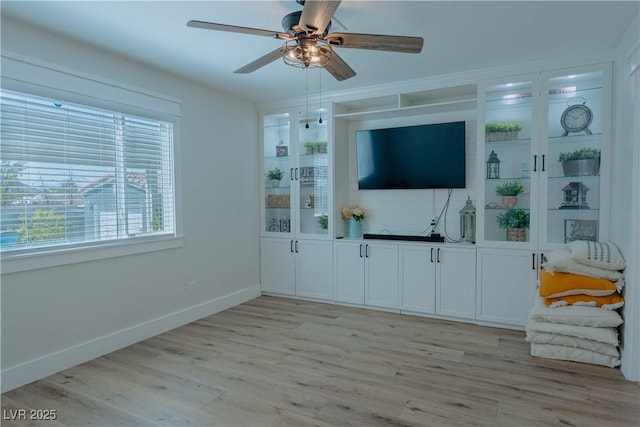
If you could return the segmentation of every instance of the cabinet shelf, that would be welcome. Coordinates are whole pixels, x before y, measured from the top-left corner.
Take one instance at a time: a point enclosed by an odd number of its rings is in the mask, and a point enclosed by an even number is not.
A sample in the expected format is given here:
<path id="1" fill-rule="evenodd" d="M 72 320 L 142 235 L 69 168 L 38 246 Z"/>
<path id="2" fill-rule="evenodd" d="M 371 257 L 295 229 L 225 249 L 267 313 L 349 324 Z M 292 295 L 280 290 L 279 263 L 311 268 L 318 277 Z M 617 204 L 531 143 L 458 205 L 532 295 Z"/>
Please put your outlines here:
<path id="1" fill-rule="evenodd" d="M 391 107 L 373 110 L 353 112 L 340 114 L 335 114 L 335 118 L 349 121 L 374 120 L 403 117 L 428 114 L 432 114 L 456 111 L 472 110 L 476 109 L 477 101 L 475 97 L 450 101 L 437 102 L 428 104 L 397 107 Z"/>

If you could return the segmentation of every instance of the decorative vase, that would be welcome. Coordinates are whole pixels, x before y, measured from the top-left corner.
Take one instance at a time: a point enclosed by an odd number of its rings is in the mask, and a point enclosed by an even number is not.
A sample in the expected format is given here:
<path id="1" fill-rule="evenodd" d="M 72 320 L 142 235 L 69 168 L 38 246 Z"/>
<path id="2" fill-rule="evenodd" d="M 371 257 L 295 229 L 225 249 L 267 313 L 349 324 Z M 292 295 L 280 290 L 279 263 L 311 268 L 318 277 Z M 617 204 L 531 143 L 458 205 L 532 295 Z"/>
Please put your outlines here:
<path id="1" fill-rule="evenodd" d="M 518 201 L 517 196 L 503 196 L 502 199 L 502 207 L 509 209 L 514 208 Z"/>
<path id="2" fill-rule="evenodd" d="M 362 221 L 358 221 L 354 219 L 346 219 L 346 224 L 345 237 L 350 238 L 362 238 Z"/>
<path id="3" fill-rule="evenodd" d="M 280 185 L 280 180 L 271 180 L 271 187 L 279 187 Z"/>

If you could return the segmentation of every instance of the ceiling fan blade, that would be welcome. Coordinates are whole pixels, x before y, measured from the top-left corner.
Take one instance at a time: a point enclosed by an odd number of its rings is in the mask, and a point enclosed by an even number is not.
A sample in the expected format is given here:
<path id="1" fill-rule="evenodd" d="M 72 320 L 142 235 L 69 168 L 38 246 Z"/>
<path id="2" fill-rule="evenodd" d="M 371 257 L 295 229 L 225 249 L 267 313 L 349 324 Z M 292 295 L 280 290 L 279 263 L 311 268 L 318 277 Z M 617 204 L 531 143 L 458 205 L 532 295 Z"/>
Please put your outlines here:
<path id="1" fill-rule="evenodd" d="M 234 71 L 234 73 L 241 74 L 247 74 L 252 72 L 282 57 L 283 53 L 286 48 L 283 46 L 272 51 L 250 63 Z"/>
<path id="2" fill-rule="evenodd" d="M 306 0 L 303 9 L 300 19 L 299 24 L 309 32 L 313 34 L 323 34 L 327 28 L 331 19 L 341 2 L 340 1 Z"/>
<path id="3" fill-rule="evenodd" d="M 330 58 L 328 62 L 324 67 L 336 80 L 340 81 L 348 79 L 355 76 L 356 72 L 334 51 L 333 51 Z"/>
<path id="4" fill-rule="evenodd" d="M 346 33 L 331 33 L 326 36 L 327 42 L 333 47 L 351 48 L 360 49 L 378 50 L 409 53 L 420 53 L 423 46 L 423 38 L 418 37 L 382 35 L 370 34 Z"/>
<path id="5" fill-rule="evenodd" d="M 293 38 L 289 34 L 276 31 L 266 30 L 247 27 L 236 26 L 195 20 L 190 20 L 187 24 L 188 27 L 198 28 L 212 30 L 246 34 L 253 35 L 264 36 L 284 40 L 292 40 Z"/>

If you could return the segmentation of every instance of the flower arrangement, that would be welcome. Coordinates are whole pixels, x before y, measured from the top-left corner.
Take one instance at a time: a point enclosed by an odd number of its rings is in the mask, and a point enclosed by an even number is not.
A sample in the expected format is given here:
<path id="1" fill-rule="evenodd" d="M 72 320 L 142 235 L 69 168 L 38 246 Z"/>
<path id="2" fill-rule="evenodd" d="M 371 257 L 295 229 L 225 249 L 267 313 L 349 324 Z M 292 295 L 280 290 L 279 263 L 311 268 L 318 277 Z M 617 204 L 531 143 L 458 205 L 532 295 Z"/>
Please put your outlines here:
<path id="1" fill-rule="evenodd" d="M 343 220 L 355 219 L 357 221 L 362 221 L 366 215 L 366 211 L 358 205 L 354 205 L 343 208 L 341 211 L 341 216 Z"/>

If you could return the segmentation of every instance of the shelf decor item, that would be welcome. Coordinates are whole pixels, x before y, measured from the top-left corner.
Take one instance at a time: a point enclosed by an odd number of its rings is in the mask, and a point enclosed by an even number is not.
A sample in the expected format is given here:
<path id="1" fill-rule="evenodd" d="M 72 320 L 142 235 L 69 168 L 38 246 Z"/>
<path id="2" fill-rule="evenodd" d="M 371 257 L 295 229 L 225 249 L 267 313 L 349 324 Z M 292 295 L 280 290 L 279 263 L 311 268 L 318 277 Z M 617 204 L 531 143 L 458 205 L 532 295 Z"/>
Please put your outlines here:
<path id="1" fill-rule="evenodd" d="M 283 171 L 277 167 L 275 167 L 267 172 L 266 176 L 271 182 L 271 186 L 274 187 L 279 187 L 280 183 L 284 175 Z"/>
<path id="2" fill-rule="evenodd" d="M 560 153 L 558 161 L 562 163 L 563 172 L 564 176 L 595 176 L 599 174 L 601 153 L 599 149 L 587 148 L 586 147 L 572 152 L 564 152 Z"/>
<path id="3" fill-rule="evenodd" d="M 564 220 L 565 240 L 565 244 L 577 240 L 597 241 L 597 220 L 566 219 Z"/>
<path id="4" fill-rule="evenodd" d="M 485 126 L 485 141 L 487 142 L 510 141 L 518 139 L 518 132 L 523 128 L 516 122 L 504 122 L 500 123 L 487 123 Z"/>
<path id="5" fill-rule="evenodd" d="M 500 179 L 500 161 L 496 153 L 492 150 L 486 163 L 486 179 Z"/>
<path id="6" fill-rule="evenodd" d="M 517 196 L 523 192 L 524 190 L 523 186 L 517 180 L 512 182 L 506 182 L 496 188 L 496 195 L 502 196 L 502 206 L 509 209 L 514 208 L 518 201 Z"/>
<path id="7" fill-rule="evenodd" d="M 587 201 L 587 193 L 589 189 L 584 183 L 580 182 L 570 182 L 569 184 L 562 188 L 563 196 L 563 202 L 559 209 L 589 209 Z"/>
<path id="8" fill-rule="evenodd" d="M 328 228 L 328 215 L 322 214 L 318 219 L 318 223 L 321 229 L 323 230 L 327 230 Z"/>
<path id="9" fill-rule="evenodd" d="M 285 145 L 283 141 L 279 141 L 281 142 L 276 146 L 276 157 L 287 157 L 288 155 L 288 147 L 289 146 Z"/>
<path id="10" fill-rule="evenodd" d="M 471 200 L 469 195 L 464 207 L 459 211 L 460 217 L 460 236 L 462 240 L 468 242 L 475 243 L 476 221 L 476 209 Z"/>
<path id="11" fill-rule="evenodd" d="M 341 211 L 341 216 L 345 223 L 345 237 L 350 238 L 358 238 L 362 237 L 362 227 L 363 221 L 366 215 L 366 211 L 358 205 L 353 205 L 343 208 Z"/>
<path id="12" fill-rule="evenodd" d="M 497 216 L 497 221 L 500 228 L 506 229 L 506 241 L 515 241 L 522 242 L 527 240 L 526 233 L 526 229 L 529 228 L 530 222 L 530 214 L 524 210 L 518 209 L 509 209 Z"/>
<path id="13" fill-rule="evenodd" d="M 567 136 L 571 132 L 579 132 L 584 131 L 587 135 L 591 135 L 593 133 L 588 129 L 593 119 L 593 113 L 591 109 L 586 106 L 586 99 L 581 97 L 576 97 L 570 99 L 567 103 L 567 107 L 561 115 L 560 122 L 564 130 L 563 136 Z M 582 103 L 571 104 L 571 102 L 578 99 L 582 100 Z"/>

